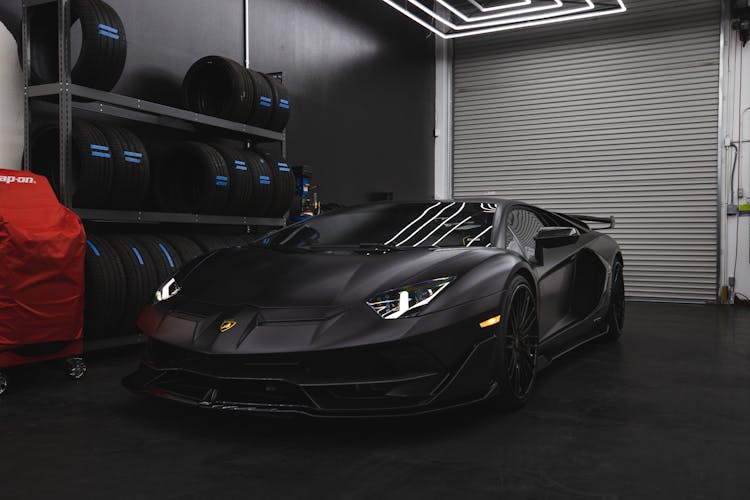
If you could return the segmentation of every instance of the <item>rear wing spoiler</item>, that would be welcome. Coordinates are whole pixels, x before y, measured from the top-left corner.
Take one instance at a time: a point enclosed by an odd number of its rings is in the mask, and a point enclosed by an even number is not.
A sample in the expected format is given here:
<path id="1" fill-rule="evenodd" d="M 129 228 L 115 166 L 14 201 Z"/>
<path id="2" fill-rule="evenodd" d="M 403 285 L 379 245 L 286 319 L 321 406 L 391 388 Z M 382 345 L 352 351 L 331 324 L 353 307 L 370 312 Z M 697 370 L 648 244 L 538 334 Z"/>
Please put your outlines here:
<path id="1" fill-rule="evenodd" d="M 616 226 L 615 216 L 603 217 L 599 217 L 583 215 L 578 215 L 566 214 L 558 213 L 558 215 L 571 219 L 584 225 L 588 227 L 588 222 L 607 224 L 607 227 L 597 228 L 598 229 L 614 229 Z"/>

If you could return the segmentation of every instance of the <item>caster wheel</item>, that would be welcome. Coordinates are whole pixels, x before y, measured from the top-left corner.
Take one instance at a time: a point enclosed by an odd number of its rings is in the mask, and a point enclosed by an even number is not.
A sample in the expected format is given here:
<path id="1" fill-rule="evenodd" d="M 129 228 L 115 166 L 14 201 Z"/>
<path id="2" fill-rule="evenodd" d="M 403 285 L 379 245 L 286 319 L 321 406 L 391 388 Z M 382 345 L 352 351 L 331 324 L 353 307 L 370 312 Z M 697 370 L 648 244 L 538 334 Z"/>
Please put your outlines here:
<path id="1" fill-rule="evenodd" d="M 0 373 L 0 396 L 7 392 L 8 386 L 8 380 L 6 376 L 4 374 Z"/>
<path id="2" fill-rule="evenodd" d="M 87 367 L 84 361 L 81 357 L 73 357 L 65 359 L 65 366 L 69 377 L 75 380 L 81 379 L 85 374 L 87 370 Z"/>

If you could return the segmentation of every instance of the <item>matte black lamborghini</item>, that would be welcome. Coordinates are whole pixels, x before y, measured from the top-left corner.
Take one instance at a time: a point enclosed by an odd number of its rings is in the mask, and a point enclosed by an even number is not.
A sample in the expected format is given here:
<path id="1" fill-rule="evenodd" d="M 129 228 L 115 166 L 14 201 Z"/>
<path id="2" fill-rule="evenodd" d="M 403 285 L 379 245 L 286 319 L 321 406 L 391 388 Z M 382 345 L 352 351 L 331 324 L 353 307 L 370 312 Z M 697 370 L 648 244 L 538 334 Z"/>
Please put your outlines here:
<path id="1" fill-rule="evenodd" d="M 337 211 L 288 226 L 247 246 L 217 251 L 186 265 L 156 292 L 156 302 L 142 313 L 138 326 L 149 338 L 147 354 L 139 369 L 123 381 L 133 391 L 209 408 L 258 412 L 289 412 L 322 416 L 389 415 L 428 412 L 487 399 L 502 408 L 517 408 L 528 399 L 537 372 L 554 358 L 598 336 L 619 337 L 624 321 L 623 259 L 616 241 L 589 228 L 587 221 L 614 225 L 614 220 L 552 213 L 520 202 L 492 199 L 375 204 Z"/>

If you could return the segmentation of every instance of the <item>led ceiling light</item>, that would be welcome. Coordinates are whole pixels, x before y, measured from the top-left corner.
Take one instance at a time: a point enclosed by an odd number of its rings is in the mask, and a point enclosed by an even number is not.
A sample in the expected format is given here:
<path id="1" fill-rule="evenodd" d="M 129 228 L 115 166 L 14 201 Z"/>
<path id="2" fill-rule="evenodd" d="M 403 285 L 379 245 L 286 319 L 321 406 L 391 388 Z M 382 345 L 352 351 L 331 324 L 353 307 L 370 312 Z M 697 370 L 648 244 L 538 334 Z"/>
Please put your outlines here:
<path id="1" fill-rule="evenodd" d="M 576 3 L 574 7 L 567 6 L 548 13 L 514 17 L 510 19 L 499 19 L 485 22 L 469 23 L 461 25 L 454 24 L 448 19 L 428 8 L 419 0 L 409 0 L 407 1 L 452 30 L 467 30 L 487 27 L 504 25 L 549 18 L 580 13 L 594 10 L 596 6 L 592 0 L 583 0 L 583 5 Z"/>
<path id="2" fill-rule="evenodd" d="M 525 8 L 521 8 L 488 15 L 472 16 L 467 15 L 463 12 L 454 6 L 448 0 L 434 0 L 465 22 L 473 22 L 512 16 L 554 9 L 559 8 L 563 6 L 563 0 L 545 0 L 537 1 L 537 5 Z"/>
<path id="3" fill-rule="evenodd" d="M 488 12 L 506 9 L 518 7 L 522 7 L 531 4 L 532 0 L 525 0 L 502 5 L 494 6 L 490 7 L 486 7 L 480 4 L 474 0 L 468 0 L 469 2 L 482 12 Z"/>
<path id="4" fill-rule="evenodd" d="M 492 23 L 464 23 L 462 28 L 446 19 L 440 14 L 426 7 L 417 0 L 381 0 L 396 10 L 442 38 L 451 39 L 499 32 L 576 20 L 599 17 L 625 12 L 627 9 L 622 0 L 583 0 L 587 4 L 583 7 L 565 8 L 565 13 L 554 15 L 555 10 L 546 13 L 546 15 L 522 16 L 506 19 L 498 20 Z M 564 4 L 582 4 L 581 0 L 563 0 Z M 410 4 L 417 7 L 420 12 L 415 12 L 409 9 Z M 443 30 L 436 27 L 438 23 L 444 25 Z M 430 17 L 425 19 L 425 15 Z"/>

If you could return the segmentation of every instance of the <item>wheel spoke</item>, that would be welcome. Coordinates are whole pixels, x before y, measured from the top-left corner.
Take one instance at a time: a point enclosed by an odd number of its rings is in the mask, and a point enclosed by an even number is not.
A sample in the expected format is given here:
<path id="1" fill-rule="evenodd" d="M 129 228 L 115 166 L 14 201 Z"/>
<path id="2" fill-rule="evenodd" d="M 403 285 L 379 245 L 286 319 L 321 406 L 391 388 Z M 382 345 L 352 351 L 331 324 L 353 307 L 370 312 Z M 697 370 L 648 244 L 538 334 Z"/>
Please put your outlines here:
<path id="1" fill-rule="evenodd" d="M 519 333 L 523 335 L 527 333 L 532 327 L 536 318 L 536 308 L 532 307 L 528 315 L 524 319 L 521 325 Z"/>
<path id="2" fill-rule="evenodd" d="M 512 374 L 513 368 L 516 362 L 517 354 L 514 348 L 510 350 L 510 355 L 508 358 L 507 368 L 509 376 L 510 377 L 512 378 Z"/>
<path id="3" fill-rule="evenodd" d="M 524 397 L 530 389 L 535 376 L 536 354 L 538 341 L 537 336 L 537 310 L 535 297 L 528 286 L 520 285 L 514 289 L 510 302 L 508 313 L 508 322 L 506 332 L 504 349 L 505 353 L 505 366 L 508 388 L 519 398 Z"/>
<path id="4" fill-rule="evenodd" d="M 520 364 L 517 357 L 516 357 L 516 361 L 514 369 L 516 377 L 515 377 L 517 393 L 518 396 L 522 396 L 524 394 L 522 391 L 522 385 L 520 369 Z"/>

